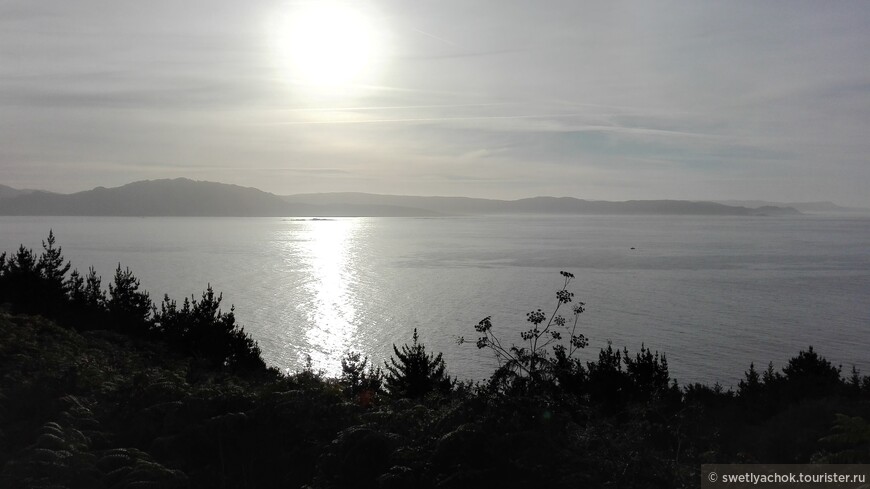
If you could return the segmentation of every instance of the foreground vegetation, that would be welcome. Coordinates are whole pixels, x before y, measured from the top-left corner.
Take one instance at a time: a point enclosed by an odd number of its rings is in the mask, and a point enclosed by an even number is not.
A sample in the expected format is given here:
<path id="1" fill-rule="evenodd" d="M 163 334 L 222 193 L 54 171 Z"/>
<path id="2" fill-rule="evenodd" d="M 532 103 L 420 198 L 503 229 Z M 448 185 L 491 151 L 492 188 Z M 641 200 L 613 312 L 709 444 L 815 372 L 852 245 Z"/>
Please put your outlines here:
<path id="1" fill-rule="evenodd" d="M 607 346 L 594 362 L 580 362 L 574 354 L 588 344 L 577 325 L 584 306 L 569 291 L 572 275 L 563 271 L 552 314 L 536 309 L 527 316 L 528 327 L 515 343 L 502 336 L 489 317 L 477 324 L 474 346 L 495 355 L 501 364 L 489 381 L 476 384 L 450 379 L 440 354 L 429 353 L 414 332 L 409 344 L 394 347 L 394 355 L 381 369 L 357 352 L 344 357 L 340 378 L 327 378 L 310 367 L 287 376 L 265 366 L 256 343 L 241 329 L 210 288 L 198 299 L 164 300 L 156 307 L 130 271 L 119 266 L 107 293 L 93 270 L 84 276 L 70 269 L 50 234 L 39 257 L 25 247 L 0 259 L 0 442 L 0 487 L 9 488 L 226 488 L 599 487 L 699 487 L 701 463 L 756 462 L 870 462 L 870 379 L 854 370 L 845 375 L 809 347 L 780 368 L 749 369 L 735 391 L 699 384 L 680 386 L 670 379 L 665 356 L 642 347 L 637 354 Z"/>

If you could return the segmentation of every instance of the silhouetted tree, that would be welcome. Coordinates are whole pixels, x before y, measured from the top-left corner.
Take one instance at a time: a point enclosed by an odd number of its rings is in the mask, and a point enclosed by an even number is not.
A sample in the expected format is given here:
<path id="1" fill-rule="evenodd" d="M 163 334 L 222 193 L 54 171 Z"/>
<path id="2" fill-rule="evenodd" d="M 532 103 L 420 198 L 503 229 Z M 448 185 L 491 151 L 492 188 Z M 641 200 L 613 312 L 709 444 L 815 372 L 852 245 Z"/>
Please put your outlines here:
<path id="1" fill-rule="evenodd" d="M 25 248 L 22 244 L 14 255 L 8 258 L 7 261 L 6 273 L 11 277 L 26 275 L 37 275 L 38 271 L 37 266 L 37 261 L 31 249 Z"/>
<path id="2" fill-rule="evenodd" d="M 841 368 L 835 367 L 823 357 L 819 356 L 811 345 L 806 351 L 800 351 L 798 356 L 791 358 L 788 363 L 783 369 L 784 381 L 788 396 L 793 399 L 802 398 L 819 397 L 830 394 L 841 386 Z"/>
<path id="3" fill-rule="evenodd" d="M 431 392 L 449 392 L 452 386 L 452 381 L 445 373 L 446 366 L 441 353 L 435 355 L 427 353 L 424 345 L 418 342 L 418 335 L 415 327 L 411 345 L 404 344 L 400 349 L 393 345 L 394 355 L 385 364 L 386 374 L 384 380 L 384 384 L 388 393 L 394 397 L 419 398 Z"/>
<path id="4" fill-rule="evenodd" d="M 66 302 L 67 294 L 65 288 L 65 278 L 71 266 L 70 262 L 65 262 L 61 247 L 55 246 L 56 239 L 51 229 L 48 238 L 42 241 L 43 252 L 40 256 L 36 266 L 41 278 L 38 294 L 43 304 L 41 311 L 53 316 L 66 308 Z"/>
<path id="5" fill-rule="evenodd" d="M 5 270 L 3 276 L 2 296 L 0 301 L 10 303 L 15 311 L 24 312 L 38 312 L 43 302 L 40 297 L 40 291 L 42 279 L 39 273 L 36 257 L 31 249 L 25 248 L 22 243 L 14 254 L 6 259 Z"/>
<path id="6" fill-rule="evenodd" d="M 129 268 L 122 270 L 120 262 L 116 270 L 113 283 L 109 284 L 109 297 L 107 305 L 112 321 L 116 322 L 116 328 L 124 329 L 134 334 L 142 335 L 149 331 L 149 319 L 152 309 L 152 303 L 147 292 L 139 290 L 140 282 L 133 274 Z"/>
<path id="7" fill-rule="evenodd" d="M 341 360 L 341 364 L 342 372 L 339 380 L 345 387 L 345 394 L 355 398 L 362 406 L 367 406 L 373 402 L 375 397 L 381 390 L 383 383 L 383 375 L 381 369 L 369 364 L 369 359 L 358 352 L 348 352 Z"/>
<path id="8" fill-rule="evenodd" d="M 769 394 L 772 392 L 778 392 L 783 380 L 782 374 L 774 370 L 773 361 L 769 362 L 766 370 L 762 374 L 762 381 L 765 391 Z"/>
<path id="9" fill-rule="evenodd" d="M 91 266 L 85 282 L 84 295 L 84 303 L 88 306 L 94 309 L 104 309 L 107 305 L 107 299 L 106 294 L 101 285 L 101 276 L 97 275 L 93 267 Z"/>
<path id="10" fill-rule="evenodd" d="M 849 377 L 847 380 L 846 385 L 848 389 L 848 393 L 853 396 L 856 397 L 861 394 L 862 386 L 862 380 L 859 371 L 853 363 L 851 368 Z"/>
<path id="11" fill-rule="evenodd" d="M 153 326 L 155 331 L 163 338 L 173 344 L 186 347 L 189 335 L 190 323 L 192 319 L 191 303 L 189 298 L 185 298 L 180 309 L 175 301 L 165 294 L 160 306 L 160 312 L 154 309 Z"/>
<path id="12" fill-rule="evenodd" d="M 105 291 L 101 288 L 101 277 L 97 275 L 93 267 L 89 267 L 88 274 L 84 277 L 75 269 L 64 284 L 69 299 L 70 317 L 72 324 L 76 329 L 83 330 L 101 329 L 109 326 L 107 314 L 107 300 Z"/>
<path id="13" fill-rule="evenodd" d="M 749 370 L 745 372 L 744 379 L 739 381 L 737 394 L 742 398 L 749 400 L 756 400 L 761 393 L 762 386 L 761 377 L 755 369 L 754 363 L 751 363 Z"/>
<path id="14" fill-rule="evenodd" d="M 42 241 L 43 251 L 37 264 L 37 267 L 42 277 L 49 282 L 52 287 L 62 290 L 65 277 L 71 266 L 69 262 L 64 263 L 61 247 L 55 245 L 56 239 L 51 229 L 48 238 Z"/>
<path id="15" fill-rule="evenodd" d="M 84 303 L 84 279 L 76 268 L 70 273 L 70 277 L 65 282 L 64 287 L 72 304 L 76 305 L 80 305 Z"/>
<path id="16" fill-rule="evenodd" d="M 592 401 L 611 405 L 622 404 L 630 397 L 631 383 L 622 366 L 623 362 L 622 351 L 613 348 L 612 344 L 608 341 L 607 347 L 600 350 L 598 362 L 587 362 L 588 380 L 587 389 Z"/>
<path id="17" fill-rule="evenodd" d="M 179 309 L 177 302 L 165 295 L 160 311 L 154 311 L 154 330 L 158 335 L 185 352 L 208 360 L 217 366 L 235 369 L 264 369 L 265 365 L 260 356 L 260 349 L 254 340 L 236 325 L 233 307 L 226 314 L 220 310 L 222 295 L 215 295 L 210 284 L 199 300 L 186 298 Z"/>
<path id="18" fill-rule="evenodd" d="M 664 354 L 654 353 L 643 345 L 633 360 L 625 347 L 623 351 L 623 360 L 626 366 L 626 373 L 633 386 L 633 396 L 638 400 L 648 400 L 668 390 L 670 381 L 667 361 Z"/>

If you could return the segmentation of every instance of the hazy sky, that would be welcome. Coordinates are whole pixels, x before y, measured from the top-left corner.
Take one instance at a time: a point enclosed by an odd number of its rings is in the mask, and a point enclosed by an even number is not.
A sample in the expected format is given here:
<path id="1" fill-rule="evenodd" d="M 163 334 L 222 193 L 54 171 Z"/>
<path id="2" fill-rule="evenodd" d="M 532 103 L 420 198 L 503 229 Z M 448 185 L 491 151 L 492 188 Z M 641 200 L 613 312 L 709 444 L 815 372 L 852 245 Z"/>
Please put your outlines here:
<path id="1" fill-rule="evenodd" d="M 207 0 L 0 0 L 0 182 L 14 187 L 74 191 L 144 179 L 186 177 L 246 185 L 281 194 L 335 191 L 512 198 L 546 195 L 615 200 L 661 198 L 697 199 L 756 198 L 785 201 L 830 200 L 843 204 L 870 206 L 870 2 L 835 1 L 648 2 L 388 0 L 344 3 Z"/>

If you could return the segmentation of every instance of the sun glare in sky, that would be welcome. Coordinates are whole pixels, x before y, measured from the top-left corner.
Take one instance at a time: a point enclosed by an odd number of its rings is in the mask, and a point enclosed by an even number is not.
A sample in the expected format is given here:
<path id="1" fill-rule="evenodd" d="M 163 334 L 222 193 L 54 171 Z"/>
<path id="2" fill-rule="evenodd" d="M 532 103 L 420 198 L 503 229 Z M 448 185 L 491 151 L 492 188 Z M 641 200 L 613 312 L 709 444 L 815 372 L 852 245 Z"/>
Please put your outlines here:
<path id="1" fill-rule="evenodd" d="M 376 27 L 373 18 L 351 4 L 324 2 L 299 4 L 278 17 L 270 27 L 280 68 L 290 82 L 324 89 L 345 88 L 352 85 L 371 81 L 375 73 L 378 60 L 383 57 L 382 35 Z"/>

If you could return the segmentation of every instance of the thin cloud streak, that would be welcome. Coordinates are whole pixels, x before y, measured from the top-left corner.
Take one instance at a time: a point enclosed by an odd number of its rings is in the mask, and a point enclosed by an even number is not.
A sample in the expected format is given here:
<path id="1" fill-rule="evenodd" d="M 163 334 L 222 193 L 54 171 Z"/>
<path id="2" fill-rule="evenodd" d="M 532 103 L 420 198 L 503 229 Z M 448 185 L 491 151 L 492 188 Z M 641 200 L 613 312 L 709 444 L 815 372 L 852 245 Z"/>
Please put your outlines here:
<path id="1" fill-rule="evenodd" d="M 255 124 L 253 125 L 274 126 L 317 125 L 387 124 L 406 123 L 413 124 L 417 123 L 469 121 L 541 119 L 541 120 L 571 118 L 581 117 L 587 115 L 582 113 L 570 113 L 568 114 L 540 114 L 518 115 L 486 116 L 436 117 L 402 118 L 380 119 L 338 120 L 320 121 L 290 121 Z M 605 132 L 622 133 L 639 135 L 678 136 L 707 139 L 719 139 L 717 135 L 689 132 L 636 127 L 593 125 L 580 125 L 576 126 L 567 126 L 552 130 L 554 132 Z"/>
<path id="2" fill-rule="evenodd" d="M 432 108 L 460 108 L 483 107 L 491 107 L 512 105 L 507 103 L 479 103 L 477 104 L 452 104 L 430 105 L 383 106 L 359 106 L 337 107 L 322 107 L 304 108 L 302 107 L 296 108 L 276 109 L 282 112 L 324 112 L 347 111 L 364 111 L 387 110 L 431 109 Z"/>
<path id="3" fill-rule="evenodd" d="M 385 119 L 340 120 L 320 121 L 293 121 L 266 123 L 261 125 L 273 125 L 277 126 L 290 125 L 335 125 L 358 124 L 402 123 L 433 122 L 467 121 L 482 120 L 517 119 L 538 119 L 559 118 L 576 117 L 583 114 L 548 114 L 546 115 L 516 115 L 494 116 L 440 117 L 401 118 Z"/>
<path id="4" fill-rule="evenodd" d="M 457 44 L 442 37 L 440 37 L 430 33 L 414 27 L 409 27 L 409 29 L 413 31 L 451 46 L 459 48 L 460 46 Z"/>

